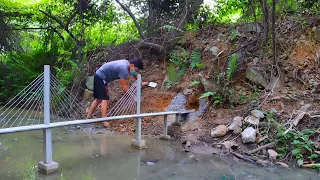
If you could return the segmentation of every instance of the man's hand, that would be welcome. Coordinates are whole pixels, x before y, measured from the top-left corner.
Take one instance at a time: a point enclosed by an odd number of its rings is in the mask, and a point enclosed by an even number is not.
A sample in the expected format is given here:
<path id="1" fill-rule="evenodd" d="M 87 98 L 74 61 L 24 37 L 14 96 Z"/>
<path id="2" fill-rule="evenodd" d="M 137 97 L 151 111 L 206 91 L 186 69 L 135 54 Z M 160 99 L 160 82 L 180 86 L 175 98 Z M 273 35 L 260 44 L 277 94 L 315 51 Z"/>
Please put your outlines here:
<path id="1" fill-rule="evenodd" d="M 126 93 L 128 91 L 128 87 L 127 82 L 125 79 L 120 79 L 120 84 L 124 93 Z"/>
<path id="2" fill-rule="evenodd" d="M 142 86 L 147 86 L 149 83 L 150 82 L 142 82 Z"/>

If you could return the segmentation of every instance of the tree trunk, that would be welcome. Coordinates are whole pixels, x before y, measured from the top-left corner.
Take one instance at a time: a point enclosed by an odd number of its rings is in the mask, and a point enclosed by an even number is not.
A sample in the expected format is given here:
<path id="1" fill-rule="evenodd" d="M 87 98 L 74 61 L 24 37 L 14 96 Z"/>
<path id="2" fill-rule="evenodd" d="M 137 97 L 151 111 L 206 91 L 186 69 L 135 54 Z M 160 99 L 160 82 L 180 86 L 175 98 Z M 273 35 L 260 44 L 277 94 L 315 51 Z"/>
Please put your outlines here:
<path id="1" fill-rule="evenodd" d="M 272 44 L 273 60 L 273 64 L 276 65 L 277 65 L 277 60 L 276 45 L 276 34 L 275 30 L 276 32 L 275 22 L 276 14 L 275 16 L 276 11 L 275 13 L 276 1 L 274 0 L 272 2 Z"/>
<path id="2" fill-rule="evenodd" d="M 134 15 L 129 8 L 128 8 L 124 5 L 118 0 L 115 0 L 128 14 L 132 19 L 133 20 L 136 27 L 137 28 L 140 35 L 142 39 L 145 39 L 146 38 L 143 32 L 136 19 Z"/>
<path id="3" fill-rule="evenodd" d="M 143 32 L 136 19 L 134 15 L 129 8 L 122 4 L 119 0 L 115 0 L 128 14 L 132 19 L 133 20 L 136 27 L 142 39 L 142 42 L 140 44 L 140 48 L 144 49 L 153 50 L 154 50 L 160 53 L 164 53 L 164 47 L 158 44 L 147 42 L 144 41 L 146 38 Z"/>

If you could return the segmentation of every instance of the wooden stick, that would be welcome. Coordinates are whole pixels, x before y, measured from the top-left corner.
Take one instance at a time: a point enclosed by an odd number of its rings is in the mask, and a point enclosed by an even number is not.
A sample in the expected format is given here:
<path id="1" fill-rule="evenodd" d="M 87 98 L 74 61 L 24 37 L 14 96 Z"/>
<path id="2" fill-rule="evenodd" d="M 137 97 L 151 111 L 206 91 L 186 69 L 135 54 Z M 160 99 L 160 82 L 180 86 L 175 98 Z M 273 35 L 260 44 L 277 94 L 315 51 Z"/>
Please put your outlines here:
<path id="1" fill-rule="evenodd" d="M 269 147 L 272 147 L 276 144 L 273 142 L 271 143 L 269 143 L 259 147 L 248 152 L 245 153 L 248 154 L 252 154 L 257 152 L 261 150 Z"/>
<path id="2" fill-rule="evenodd" d="M 301 165 L 301 167 L 306 168 L 312 168 L 314 166 L 320 167 L 320 166 L 319 162 L 318 164 L 305 164 Z"/>
<path id="3" fill-rule="evenodd" d="M 243 160 L 248 161 L 252 163 L 255 163 L 255 161 L 249 158 L 245 157 L 242 155 L 232 151 L 229 152 L 231 153 L 237 157 Z"/>

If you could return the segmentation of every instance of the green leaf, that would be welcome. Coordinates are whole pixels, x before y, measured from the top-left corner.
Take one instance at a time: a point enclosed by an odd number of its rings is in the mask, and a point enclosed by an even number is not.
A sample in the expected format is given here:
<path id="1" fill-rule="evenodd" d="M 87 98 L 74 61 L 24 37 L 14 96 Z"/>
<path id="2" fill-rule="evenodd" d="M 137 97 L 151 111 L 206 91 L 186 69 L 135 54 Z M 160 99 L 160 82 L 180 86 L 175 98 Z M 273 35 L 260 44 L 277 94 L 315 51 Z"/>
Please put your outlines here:
<path id="1" fill-rule="evenodd" d="M 300 167 L 303 163 L 303 159 L 299 159 L 297 162 Z"/>
<path id="2" fill-rule="evenodd" d="M 193 86 L 201 84 L 200 83 L 200 81 L 194 81 L 192 82 L 191 82 L 189 86 Z"/>
<path id="3" fill-rule="evenodd" d="M 315 164 L 311 166 L 313 167 L 311 168 L 315 169 L 319 169 L 320 168 L 320 164 Z"/>
<path id="4" fill-rule="evenodd" d="M 311 129 L 305 129 L 304 131 L 303 129 L 303 134 L 306 135 L 311 135 L 315 133 L 315 131 Z"/>
<path id="5" fill-rule="evenodd" d="M 204 64 L 200 63 L 198 64 L 196 64 L 197 69 L 198 68 L 201 68 L 205 66 Z"/>
<path id="6" fill-rule="evenodd" d="M 193 69 L 197 67 L 200 63 L 201 59 L 201 54 L 199 50 L 193 50 L 191 54 L 191 69 Z"/>
<path id="7" fill-rule="evenodd" d="M 318 154 L 312 154 L 307 158 L 311 159 L 315 159 L 319 157 Z"/>
<path id="8" fill-rule="evenodd" d="M 292 154 L 295 155 L 301 152 L 301 149 L 300 148 L 296 148 L 292 150 Z"/>
<path id="9" fill-rule="evenodd" d="M 199 99 L 205 98 L 216 94 L 215 92 L 207 92 L 203 94 L 202 94 Z"/>
<path id="10" fill-rule="evenodd" d="M 297 145 L 301 143 L 299 140 L 294 140 L 292 144 L 295 145 Z"/>

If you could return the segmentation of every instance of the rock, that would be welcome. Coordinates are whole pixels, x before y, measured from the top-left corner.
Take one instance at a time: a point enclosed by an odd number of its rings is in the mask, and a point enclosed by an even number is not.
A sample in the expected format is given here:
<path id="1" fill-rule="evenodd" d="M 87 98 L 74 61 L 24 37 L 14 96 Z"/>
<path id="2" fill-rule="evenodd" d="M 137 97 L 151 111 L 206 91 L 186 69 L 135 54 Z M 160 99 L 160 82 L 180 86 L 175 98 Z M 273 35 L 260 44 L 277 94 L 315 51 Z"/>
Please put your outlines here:
<path id="1" fill-rule="evenodd" d="M 258 118 L 264 118 L 265 117 L 263 112 L 259 110 L 252 110 L 251 113 L 252 115 Z"/>
<path id="2" fill-rule="evenodd" d="M 261 33 L 262 31 L 262 30 L 261 26 L 257 23 L 249 23 L 245 25 L 245 31 L 250 33 L 254 32 L 255 33 Z"/>
<path id="3" fill-rule="evenodd" d="M 240 127 L 236 128 L 234 131 L 233 129 L 233 134 L 237 134 L 236 135 L 241 133 L 242 132 L 242 128 Z"/>
<path id="4" fill-rule="evenodd" d="M 232 123 L 229 125 L 228 130 L 233 131 L 236 129 L 241 128 L 242 127 L 242 123 L 243 117 L 237 116 L 235 118 L 234 116 Z"/>
<path id="5" fill-rule="evenodd" d="M 191 147 L 191 142 L 189 141 L 187 141 L 185 145 L 187 147 Z"/>
<path id="6" fill-rule="evenodd" d="M 265 89 L 268 85 L 268 81 L 259 73 L 255 67 L 250 67 L 249 69 L 248 67 L 245 73 L 245 77 L 252 82 L 259 85 L 263 86 Z"/>
<path id="7" fill-rule="evenodd" d="M 307 112 L 310 107 L 311 109 L 312 105 L 313 104 L 306 104 L 300 108 L 300 111 Z"/>
<path id="8" fill-rule="evenodd" d="M 86 80 L 86 85 L 87 89 L 92 90 L 93 90 L 93 86 L 94 82 L 93 84 L 94 80 L 94 76 L 88 76 Z"/>
<path id="9" fill-rule="evenodd" d="M 220 49 L 218 47 L 214 46 L 213 45 L 210 49 L 210 50 L 214 56 L 218 56 L 219 55 Z"/>
<path id="10" fill-rule="evenodd" d="M 259 58 L 257 57 L 256 56 L 253 60 L 253 61 L 256 66 L 259 62 Z"/>
<path id="11" fill-rule="evenodd" d="M 216 127 L 211 130 L 211 136 L 214 137 L 220 137 L 224 136 L 227 132 L 227 127 L 224 125 L 220 125 Z"/>
<path id="12" fill-rule="evenodd" d="M 258 161 L 257 159 L 257 164 L 258 164 L 264 167 L 267 167 L 269 163 L 268 161 L 259 159 Z"/>
<path id="13" fill-rule="evenodd" d="M 193 90 L 192 89 L 188 89 L 188 88 L 184 90 L 183 93 L 183 94 L 187 96 L 188 95 L 192 94 L 193 92 Z"/>
<path id="14" fill-rule="evenodd" d="M 241 134 L 243 143 L 251 143 L 256 141 L 256 130 L 254 128 L 250 127 L 246 128 Z"/>
<path id="15" fill-rule="evenodd" d="M 275 151 L 271 149 L 267 149 L 269 150 L 267 151 L 269 156 L 269 160 L 273 161 L 276 160 L 276 159 L 278 155 L 279 154 Z"/>
<path id="16" fill-rule="evenodd" d="M 216 92 L 220 91 L 217 89 L 219 89 L 217 85 L 210 81 L 206 79 L 202 73 L 199 74 L 200 78 L 200 81 L 204 87 L 205 91 L 208 92 Z"/>
<path id="17" fill-rule="evenodd" d="M 270 110 L 273 114 L 277 114 L 278 113 L 276 109 L 272 108 Z"/>
<path id="18" fill-rule="evenodd" d="M 250 116 L 252 115 L 248 116 L 245 118 L 245 122 L 247 122 L 254 125 L 258 125 L 260 121 L 259 118 L 258 118 L 254 116 Z"/>
<path id="19" fill-rule="evenodd" d="M 94 92 L 88 89 L 85 89 L 83 96 L 83 100 L 88 100 L 91 96 L 92 98 L 93 93 Z"/>
<path id="20" fill-rule="evenodd" d="M 281 166 L 285 168 L 289 168 L 289 167 L 286 163 L 282 162 L 276 162 L 276 164 Z"/>
<path id="21" fill-rule="evenodd" d="M 207 40 L 202 40 L 201 43 L 205 45 L 208 44 Z"/>
<path id="22" fill-rule="evenodd" d="M 232 149 L 239 146 L 238 145 L 235 141 L 226 141 L 222 143 L 223 147 L 227 149 Z"/>

